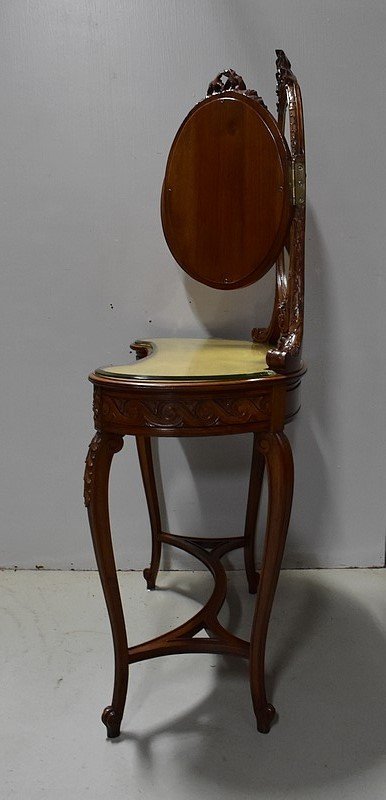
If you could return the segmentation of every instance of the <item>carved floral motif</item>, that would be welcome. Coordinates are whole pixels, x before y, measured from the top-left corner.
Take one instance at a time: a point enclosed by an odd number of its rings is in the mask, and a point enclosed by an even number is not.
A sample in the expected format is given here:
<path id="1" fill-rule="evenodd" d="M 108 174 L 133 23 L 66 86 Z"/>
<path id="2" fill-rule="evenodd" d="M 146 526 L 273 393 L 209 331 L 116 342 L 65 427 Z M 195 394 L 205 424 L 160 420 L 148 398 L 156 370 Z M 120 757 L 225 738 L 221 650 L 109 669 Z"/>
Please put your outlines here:
<path id="1" fill-rule="evenodd" d="M 102 436 L 98 431 L 91 441 L 86 459 L 86 463 L 84 475 L 84 501 L 86 508 L 90 505 L 95 475 L 95 461 L 97 453 L 102 441 Z"/>
<path id="2" fill-rule="evenodd" d="M 98 386 L 94 386 L 93 401 L 93 414 L 95 427 L 98 428 L 98 424 L 100 416 L 101 410 L 101 397 L 102 395 L 101 390 Z"/>
<path id="3" fill-rule="evenodd" d="M 290 78 L 294 78 L 290 61 L 283 50 L 278 49 L 276 52 L 277 59 L 276 60 L 276 76 L 278 88 L 285 84 Z"/>
<path id="4" fill-rule="evenodd" d="M 303 193 L 295 206 L 294 216 L 291 225 L 290 237 L 288 279 L 285 274 L 283 253 L 279 258 L 276 267 L 276 291 L 274 307 L 270 325 L 265 329 L 253 329 L 252 336 L 254 341 L 268 341 L 276 343 L 267 353 L 267 364 L 271 369 L 282 370 L 293 369 L 300 360 L 303 331 L 304 278 L 305 196 L 303 187 Z M 276 72 L 278 103 L 278 125 L 284 136 L 285 115 L 288 108 L 290 144 L 294 180 L 297 175 L 296 168 L 301 169 L 301 174 L 305 176 L 304 151 L 304 139 L 302 105 L 300 89 L 296 77 L 292 71 L 290 62 L 282 50 L 277 50 Z M 294 201 L 296 204 L 296 192 Z"/>
<path id="5" fill-rule="evenodd" d="M 95 486 L 97 465 L 97 457 L 103 447 L 105 457 L 110 461 L 114 453 L 119 452 L 123 446 L 123 438 L 121 435 L 107 432 L 107 433 L 98 430 L 91 441 L 85 463 L 84 482 L 84 502 L 86 507 L 89 507 L 92 500 Z"/>
<path id="6" fill-rule="evenodd" d="M 288 106 L 290 135 L 291 154 L 293 158 L 300 155 L 304 154 L 304 146 L 301 113 L 301 100 L 298 81 L 292 70 L 290 61 L 282 50 L 276 50 L 277 59 L 276 62 L 276 71 L 277 87 L 276 92 L 278 97 L 277 108 L 278 108 L 279 124 L 283 132 L 285 111 Z"/>
<path id="7" fill-rule="evenodd" d="M 216 94 L 232 90 L 233 91 L 237 91 L 249 97 L 252 97 L 266 107 L 262 99 L 258 94 L 256 90 L 246 88 L 246 85 L 242 77 L 236 73 L 233 69 L 228 69 L 219 73 L 208 86 L 207 97 Z"/>
<path id="8" fill-rule="evenodd" d="M 303 329 L 304 289 L 304 250 L 305 228 L 305 210 L 303 206 L 302 208 L 297 208 L 292 225 L 291 246 L 291 273 L 290 278 L 291 282 L 290 291 L 291 303 L 289 315 L 289 329 L 292 335 L 292 342 L 290 348 L 294 354 L 299 353 L 302 345 Z"/>

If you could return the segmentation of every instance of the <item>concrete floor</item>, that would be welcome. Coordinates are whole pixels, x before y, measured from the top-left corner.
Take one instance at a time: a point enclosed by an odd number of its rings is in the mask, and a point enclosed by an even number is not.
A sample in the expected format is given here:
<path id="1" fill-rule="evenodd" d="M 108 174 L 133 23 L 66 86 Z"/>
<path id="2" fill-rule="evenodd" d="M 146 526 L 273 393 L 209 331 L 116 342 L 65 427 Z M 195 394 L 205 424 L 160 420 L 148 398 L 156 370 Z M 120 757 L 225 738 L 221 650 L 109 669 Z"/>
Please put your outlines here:
<path id="1" fill-rule="evenodd" d="M 246 663 L 234 658 L 209 655 L 172 656 L 133 666 L 122 736 L 110 742 L 99 719 L 101 708 L 110 701 L 113 668 L 110 633 L 98 578 L 96 573 L 26 572 L 1 572 L 1 668 L 0 798 L 67 800 L 85 798 L 131 798 L 234 800 L 244 798 L 286 800 L 384 799 L 386 795 L 386 612 L 386 570 L 327 570 L 323 571 L 288 571 L 281 574 L 270 633 L 267 664 L 270 695 L 281 715 L 268 736 L 257 734 L 249 696 Z M 212 579 L 202 572 L 161 572 L 158 592 L 147 592 L 140 573 L 120 573 L 131 644 L 150 637 L 190 616 L 209 593 Z M 254 601 L 247 593 L 242 573 L 230 573 L 229 599 L 221 619 L 247 638 Z"/>

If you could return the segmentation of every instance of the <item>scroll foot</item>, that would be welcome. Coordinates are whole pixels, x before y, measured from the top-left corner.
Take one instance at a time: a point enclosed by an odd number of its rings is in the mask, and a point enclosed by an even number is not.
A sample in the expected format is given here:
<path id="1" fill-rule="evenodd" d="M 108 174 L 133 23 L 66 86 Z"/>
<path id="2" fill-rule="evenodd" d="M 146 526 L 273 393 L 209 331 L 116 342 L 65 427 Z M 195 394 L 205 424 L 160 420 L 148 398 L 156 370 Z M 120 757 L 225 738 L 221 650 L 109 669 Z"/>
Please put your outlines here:
<path id="1" fill-rule="evenodd" d="M 268 475 L 268 513 L 263 562 L 260 578 L 260 583 L 251 635 L 250 654 L 250 682 L 252 699 L 259 732 L 265 733 L 269 731 L 275 712 L 272 705 L 267 702 L 265 683 L 265 651 L 269 620 L 282 561 L 290 515 L 293 487 L 293 465 L 292 454 L 289 442 L 283 432 L 263 433 L 259 441 L 259 447 L 266 460 Z"/>
<path id="2" fill-rule="evenodd" d="M 154 574 L 152 574 L 151 568 L 145 568 L 143 571 L 143 575 L 145 579 L 147 585 L 147 589 L 150 590 L 155 590 L 156 586 L 155 582 L 156 578 Z"/>
<path id="3" fill-rule="evenodd" d="M 266 734 L 269 733 L 272 723 L 276 715 L 276 711 L 272 704 L 268 704 L 256 712 L 257 728 L 258 732 Z"/>
<path id="4" fill-rule="evenodd" d="M 143 573 L 147 586 L 148 591 L 156 588 L 155 583 L 159 568 L 161 553 L 161 522 L 156 482 L 154 470 L 151 438 L 137 436 L 136 441 L 142 478 L 146 497 L 150 519 L 152 539 L 152 549 L 150 567 L 144 569 Z"/>
<path id="5" fill-rule="evenodd" d="M 121 718 L 112 706 L 107 706 L 104 710 L 101 718 L 107 729 L 107 738 L 117 738 L 120 734 L 120 730 Z"/>
<path id="6" fill-rule="evenodd" d="M 127 657 L 128 647 L 124 617 L 118 581 L 112 541 L 109 517 L 108 494 L 109 473 L 113 454 L 119 452 L 123 445 L 123 436 L 99 430 L 92 441 L 87 457 L 84 483 L 85 489 L 85 499 L 88 510 L 90 526 L 98 568 L 110 619 L 114 646 L 115 663 L 113 696 L 111 705 L 103 711 L 102 720 L 106 726 L 109 738 L 118 737 L 125 704 L 128 682 L 128 662 Z"/>
<path id="7" fill-rule="evenodd" d="M 257 591 L 259 580 L 259 573 L 255 572 L 254 574 L 250 574 L 248 577 L 248 587 L 249 593 L 253 595 L 257 593 Z"/>

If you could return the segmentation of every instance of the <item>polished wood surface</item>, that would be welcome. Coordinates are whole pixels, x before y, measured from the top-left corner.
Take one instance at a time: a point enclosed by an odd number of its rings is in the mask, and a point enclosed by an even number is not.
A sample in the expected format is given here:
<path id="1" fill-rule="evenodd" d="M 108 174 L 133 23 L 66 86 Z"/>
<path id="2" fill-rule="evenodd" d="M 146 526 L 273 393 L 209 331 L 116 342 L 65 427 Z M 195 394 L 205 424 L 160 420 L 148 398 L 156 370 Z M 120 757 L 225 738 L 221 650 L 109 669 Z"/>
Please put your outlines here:
<path id="1" fill-rule="evenodd" d="M 290 375 L 277 375 L 252 378 L 239 378 L 232 380 L 170 381 L 115 379 L 92 373 L 89 378 L 94 385 L 94 421 L 96 429 L 139 436 L 143 435 L 170 436 L 210 436 L 259 431 L 285 424 L 293 418 L 300 408 L 300 380 L 305 371 L 304 367 L 299 371 Z"/>
<path id="2" fill-rule="evenodd" d="M 160 562 L 162 541 L 161 540 L 162 530 L 156 482 L 154 471 L 152 452 L 152 443 L 150 437 L 138 436 L 136 438 L 138 455 L 150 520 L 152 540 L 151 562 L 149 568 L 145 568 L 143 573 L 147 584 L 147 589 L 154 590 Z"/>
<path id="3" fill-rule="evenodd" d="M 250 649 L 250 680 L 251 692 L 258 730 L 263 733 L 267 733 L 275 714 L 275 708 L 267 701 L 265 685 L 265 651 L 269 620 L 282 560 L 290 516 L 293 491 L 293 462 L 291 449 L 288 439 L 282 431 L 274 431 L 260 436 L 258 446 L 265 459 L 268 476 L 268 514 L 262 567 L 259 584 L 259 590 L 252 627 Z"/>
<path id="4" fill-rule="evenodd" d="M 177 262 L 192 277 L 203 283 L 216 288 L 231 289 L 248 285 L 256 281 L 271 267 L 282 248 L 292 214 L 288 188 L 289 156 L 285 142 L 274 119 L 259 101 L 236 91 L 228 91 L 205 99 L 192 110 L 182 125 L 173 143 L 168 160 L 162 192 L 161 208 L 163 228 L 168 245 Z"/>
<path id="5" fill-rule="evenodd" d="M 259 578 L 259 574 L 256 569 L 255 560 L 255 541 L 256 525 L 260 502 L 264 474 L 265 466 L 265 461 L 260 449 L 260 441 L 257 433 L 254 433 L 252 458 L 251 465 L 246 516 L 244 534 L 244 560 L 249 590 L 251 594 L 256 594 Z"/>
<path id="6" fill-rule="evenodd" d="M 292 450 L 283 430 L 300 409 L 300 383 L 305 371 L 301 358 L 303 323 L 305 195 L 304 133 L 300 89 L 284 52 L 277 51 L 278 124 L 274 121 L 255 90 L 247 90 L 243 79 L 232 70 L 219 73 L 209 86 L 207 98 L 188 115 L 173 144 L 166 172 L 162 204 L 163 224 L 170 248 L 185 269 L 204 283 L 229 289 L 256 280 L 276 258 L 276 297 L 269 327 L 253 329 L 253 343 L 209 340 L 202 345 L 181 339 L 174 348 L 138 339 L 132 346 L 139 364 L 98 369 L 89 376 L 94 386 L 93 410 L 96 433 L 88 450 L 84 479 L 84 492 L 95 552 L 111 624 L 115 658 L 115 675 L 112 702 L 101 715 L 109 737 L 118 737 L 126 698 L 129 664 L 173 653 L 221 653 L 245 658 L 249 661 L 251 696 L 259 732 L 268 733 L 276 711 L 266 696 L 264 663 L 269 620 L 284 549 L 290 515 L 293 487 Z M 195 556 L 213 574 L 214 584 L 210 600 L 189 620 L 150 641 L 128 647 L 111 537 L 108 502 L 108 483 L 112 456 L 121 449 L 125 437 L 135 437 L 150 523 L 152 545 L 150 565 L 143 570 L 148 589 L 155 589 L 163 542 Z M 177 535 L 162 529 L 152 450 L 152 437 L 189 437 L 239 434 L 253 432 L 253 445 L 244 534 L 231 537 L 193 537 Z M 225 629 L 217 617 L 226 597 L 227 581 L 221 557 L 237 548 L 243 549 L 248 589 L 258 595 L 249 643 Z M 261 570 L 255 565 L 255 535 L 264 471 L 268 478 L 268 511 Z M 284 142 L 285 111 L 289 112 L 290 144 Z"/>
<path id="7" fill-rule="evenodd" d="M 256 343 L 270 342 L 271 347 L 267 354 L 267 365 L 276 371 L 289 372 L 298 368 L 301 363 L 304 309 L 304 259 L 305 243 L 306 185 L 305 142 L 302 97 L 299 84 L 288 59 L 282 50 L 276 50 L 277 58 L 276 64 L 278 125 L 284 136 L 287 114 L 289 124 L 292 182 L 292 199 L 294 206 L 294 215 L 283 250 L 277 259 L 276 270 L 276 289 L 274 306 L 270 324 L 266 329 L 254 328 L 251 336 Z M 288 269 L 285 268 L 286 255 L 286 250 L 289 257 Z M 301 188 L 297 196 L 296 187 Z"/>
<path id="8" fill-rule="evenodd" d="M 98 431 L 91 442 L 87 456 L 84 480 L 84 498 L 88 513 L 96 559 L 111 625 L 114 646 L 115 666 L 114 689 L 111 705 L 106 707 L 102 715 L 102 719 L 112 739 L 119 734 L 126 697 L 128 681 L 127 649 L 128 647 L 125 623 L 118 582 L 110 528 L 108 497 L 108 485 L 111 462 L 114 454 L 123 448 L 123 436 L 102 431 Z"/>

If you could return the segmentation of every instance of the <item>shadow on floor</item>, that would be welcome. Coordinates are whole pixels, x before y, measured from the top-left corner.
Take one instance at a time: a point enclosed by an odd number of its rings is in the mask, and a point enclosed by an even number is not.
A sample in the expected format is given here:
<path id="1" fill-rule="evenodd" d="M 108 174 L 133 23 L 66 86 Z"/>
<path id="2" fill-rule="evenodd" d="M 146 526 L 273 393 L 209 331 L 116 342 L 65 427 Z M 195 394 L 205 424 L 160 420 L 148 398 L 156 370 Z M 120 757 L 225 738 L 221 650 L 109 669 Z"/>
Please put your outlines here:
<path id="1" fill-rule="evenodd" d="M 354 596 L 337 587 L 336 582 L 322 583 L 306 573 L 294 577 L 284 571 L 280 580 L 271 624 L 267 659 L 268 693 L 281 715 L 268 736 L 257 733 L 249 695 L 247 663 L 234 658 L 218 656 L 213 673 L 212 691 L 187 713 L 170 720 L 170 707 L 164 710 L 169 722 L 149 728 L 146 733 L 125 732 L 125 720 L 119 741 L 137 748 L 137 756 L 152 770 L 152 748 L 161 736 L 176 737 L 169 769 L 179 768 L 208 793 L 212 784 L 237 793 L 263 797 L 268 790 L 272 792 L 324 785 L 331 781 L 348 778 L 365 771 L 384 756 L 386 747 L 385 734 L 386 704 L 385 680 L 386 640 L 375 620 Z M 229 604 L 222 615 L 224 622 L 241 636 L 248 638 L 254 599 L 231 585 L 238 580 L 230 579 Z M 204 580 L 202 586 L 204 598 L 195 590 L 193 599 L 203 601 L 208 595 L 208 582 Z M 145 703 L 151 704 L 152 684 L 150 680 Z M 170 578 L 173 591 L 180 591 L 177 578 Z"/>

